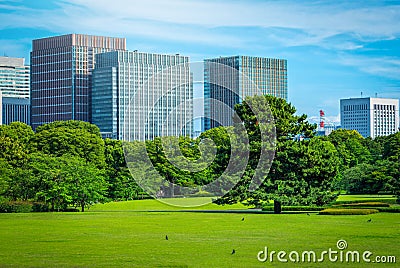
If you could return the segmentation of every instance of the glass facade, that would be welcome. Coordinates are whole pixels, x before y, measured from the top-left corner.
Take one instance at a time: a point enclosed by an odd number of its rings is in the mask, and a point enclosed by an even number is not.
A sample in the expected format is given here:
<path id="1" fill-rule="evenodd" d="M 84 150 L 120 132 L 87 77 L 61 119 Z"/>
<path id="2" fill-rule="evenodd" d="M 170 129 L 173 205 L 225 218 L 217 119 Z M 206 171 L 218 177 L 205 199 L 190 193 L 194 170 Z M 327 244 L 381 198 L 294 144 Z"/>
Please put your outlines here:
<path id="1" fill-rule="evenodd" d="M 0 126 L 2 123 L 6 125 L 17 121 L 25 123 L 29 125 L 30 123 L 30 102 L 28 98 L 6 97 L 0 92 Z"/>
<path id="2" fill-rule="evenodd" d="M 148 140 L 158 136 L 177 136 L 181 135 L 188 136 L 192 133 L 192 122 L 193 108 L 192 101 L 193 95 L 192 76 L 189 65 L 189 58 L 184 56 L 148 53 L 121 51 L 115 51 L 96 55 L 96 66 L 93 77 L 92 108 L 92 122 L 98 125 L 103 136 L 126 141 L 139 140 Z"/>
<path id="3" fill-rule="evenodd" d="M 252 96 L 259 93 L 279 97 L 288 100 L 287 70 L 287 61 L 283 59 L 276 59 L 259 57 L 241 56 L 234 56 L 232 57 L 223 57 L 205 60 L 204 75 L 204 130 L 224 125 L 231 125 L 233 114 L 224 109 L 220 109 L 220 105 L 216 104 L 213 100 L 221 102 L 233 109 L 235 104 L 239 103 L 247 96 Z"/>
<path id="4" fill-rule="evenodd" d="M 30 94 L 30 67 L 24 64 L 25 59 L 23 58 L 0 57 L 0 90 L 4 97 L 29 98 Z"/>
<path id="5" fill-rule="evenodd" d="M 95 63 L 95 54 L 115 50 L 126 50 L 126 44 L 125 38 L 117 38 L 76 34 L 66 35 L 33 40 L 31 56 L 31 103 L 32 109 L 31 124 L 34 129 L 40 125 L 58 120 L 74 120 L 91 121 L 91 79 L 92 73 Z"/>

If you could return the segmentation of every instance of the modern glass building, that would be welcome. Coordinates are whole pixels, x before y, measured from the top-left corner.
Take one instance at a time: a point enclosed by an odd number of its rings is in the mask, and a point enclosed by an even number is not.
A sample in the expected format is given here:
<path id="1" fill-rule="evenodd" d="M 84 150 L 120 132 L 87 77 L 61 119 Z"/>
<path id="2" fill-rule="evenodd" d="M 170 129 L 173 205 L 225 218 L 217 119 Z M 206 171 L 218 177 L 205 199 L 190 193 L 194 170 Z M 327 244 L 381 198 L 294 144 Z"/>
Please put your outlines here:
<path id="1" fill-rule="evenodd" d="M 340 104 L 341 126 L 343 129 L 356 130 L 364 137 L 369 137 L 373 138 L 393 134 L 399 131 L 399 99 L 371 98 L 367 98 L 361 98 L 341 99 Z"/>
<path id="2" fill-rule="evenodd" d="M 90 121 L 91 77 L 95 62 L 95 55 L 102 52 L 126 49 L 126 42 L 125 38 L 118 38 L 77 34 L 69 34 L 65 35 L 33 40 L 32 44 L 31 61 L 31 124 L 34 130 L 40 125 L 58 120 L 77 120 Z"/>
<path id="3" fill-rule="evenodd" d="M 172 55 L 145 53 L 134 51 L 117 51 L 96 54 L 96 64 L 93 77 L 92 106 L 92 122 L 99 127 L 103 137 L 129 141 L 136 140 L 148 140 L 158 136 L 177 136 L 181 135 L 188 136 L 192 135 L 192 124 L 193 107 L 192 103 L 193 93 L 192 76 L 189 64 L 189 58 L 178 54 Z"/>
<path id="4" fill-rule="evenodd" d="M 224 124 L 224 126 L 231 125 L 234 105 L 240 103 L 247 96 L 262 94 L 272 95 L 287 100 L 288 96 L 287 75 L 287 61 L 283 59 L 277 59 L 260 57 L 242 56 L 232 56 L 230 57 L 223 57 L 205 60 L 204 75 L 204 131 Z M 224 109 L 217 102 L 223 103 L 229 107 L 231 111 Z"/>
<path id="5" fill-rule="evenodd" d="M 0 125 L 4 124 L 6 125 L 17 121 L 25 123 L 29 125 L 30 123 L 30 102 L 28 98 L 6 97 L 0 92 Z"/>
<path id="6" fill-rule="evenodd" d="M 0 57 L 0 90 L 4 97 L 29 98 L 30 92 L 30 67 L 27 65 L 25 65 L 25 58 Z"/>

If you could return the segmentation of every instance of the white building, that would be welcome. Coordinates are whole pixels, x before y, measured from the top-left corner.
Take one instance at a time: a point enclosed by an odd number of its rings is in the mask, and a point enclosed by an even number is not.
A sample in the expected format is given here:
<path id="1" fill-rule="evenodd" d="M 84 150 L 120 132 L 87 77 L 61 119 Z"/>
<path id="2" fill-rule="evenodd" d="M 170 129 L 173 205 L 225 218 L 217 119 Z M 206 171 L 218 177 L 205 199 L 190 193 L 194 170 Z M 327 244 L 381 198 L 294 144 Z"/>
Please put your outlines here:
<path id="1" fill-rule="evenodd" d="M 323 128 L 320 130 L 318 130 L 317 135 L 320 136 L 327 136 L 329 135 L 334 131 L 341 127 L 339 127 L 332 123 L 325 123 Z"/>
<path id="2" fill-rule="evenodd" d="M 340 100 L 341 126 L 344 129 L 356 130 L 364 137 L 374 137 L 390 135 L 399 131 L 399 99 L 371 98 L 351 98 L 349 99 L 344 99 Z"/>
<path id="3" fill-rule="evenodd" d="M 136 140 L 150 140 L 158 136 L 191 136 L 193 128 L 192 118 L 193 114 L 193 89 L 192 76 L 189 64 L 189 56 L 171 55 L 124 51 L 115 51 L 113 52 L 101 53 L 96 55 L 96 66 L 94 70 L 92 89 L 92 122 L 99 127 L 103 137 L 129 141 Z"/>
<path id="4" fill-rule="evenodd" d="M 20 58 L 4 57 L 0 56 L 0 90 L 2 93 L 3 97 L 29 98 L 30 94 L 30 69 L 29 65 L 25 65 L 25 58 Z"/>

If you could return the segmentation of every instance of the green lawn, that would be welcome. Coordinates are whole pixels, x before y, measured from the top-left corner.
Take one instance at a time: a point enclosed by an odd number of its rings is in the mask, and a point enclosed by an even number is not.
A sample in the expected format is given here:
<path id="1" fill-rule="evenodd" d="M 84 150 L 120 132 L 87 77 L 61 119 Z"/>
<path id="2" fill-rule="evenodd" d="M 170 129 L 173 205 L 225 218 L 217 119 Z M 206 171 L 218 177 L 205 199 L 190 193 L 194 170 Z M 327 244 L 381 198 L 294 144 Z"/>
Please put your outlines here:
<path id="1" fill-rule="evenodd" d="M 179 198 L 171 199 L 169 198 L 158 201 L 150 199 L 137 201 L 132 201 L 114 202 L 102 204 L 98 204 L 91 208 L 90 207 L 90 211 L 155 211 L 163 211 L 190 210 L 227 210 L 248 209 L 248 207 L 241 204 L 227 205 L 221 206 L 211 203 L 212 198 L 208 197 L 201 197 L 199 198 Z M 205 204 L 200 206 L 191 207 L 192 204 Z"/>
<path id="2" fill-rule="evenodd" d="M 170 211 L 166 212 L 139 212 L 145 210 L 165 210 L 165 205 L 153 200 L 142 201 L 122 202 L 99 205 L 84 213 L 48 213 L 0 214 L 0 267 L 9 266 L 22 267 L 200 267 L 262 267 L 271 266 L 270 262 L 264 263 L 258 262 L 256 254 L 267 246 L 271 250 L 289 252 L 293 250 L 299 251 L 312 250 L 319 253 L 330 248 L 336 250 L 336 242 L 340 239 L 347 240 L 349 250 L 370 251 L 377 255 L 394 255 L 400 263 L 400 218 L 398 214 L 381 213 L 365 216 L 322 216 L 315 214 L 284 214 L 280 215 L 262 214 L 199 213 Z M 343 267 L 343 263 L 330 263 L 327 258 L 324 263 L 296 265 L 300 267 Z M 371 264 L 367 267 L 397 267 L 393 264 Z M 356 264 L 352 263 L 346 267 L 366 267 L 365 263 Z M 274 262 L 273 266 L 286 267 L 290 265 Z M 242 205 L 234 205 L 230 209 L 243 209 Z M 214 205 L 208 205 L 202 209 L 214 209 Z M 237 252 L 231 256 L 232 248 Z M 167 234 L 169 239 L 164 239 Z"/>

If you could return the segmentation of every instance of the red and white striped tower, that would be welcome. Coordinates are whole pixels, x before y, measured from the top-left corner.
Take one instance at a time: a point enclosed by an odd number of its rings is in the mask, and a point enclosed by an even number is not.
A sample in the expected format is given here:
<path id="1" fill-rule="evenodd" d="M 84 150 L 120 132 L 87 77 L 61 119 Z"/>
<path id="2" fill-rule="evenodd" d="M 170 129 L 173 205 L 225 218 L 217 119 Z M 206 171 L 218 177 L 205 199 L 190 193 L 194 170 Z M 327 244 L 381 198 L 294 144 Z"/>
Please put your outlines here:
<path id="1" fill-rule="evenodd" d="M 320 119 L 319 128 L 320 131 L 324 131 L 325 123 L 325 114 L 323 110 L 321 110 L 319 111 L 320 115 Z"/>

